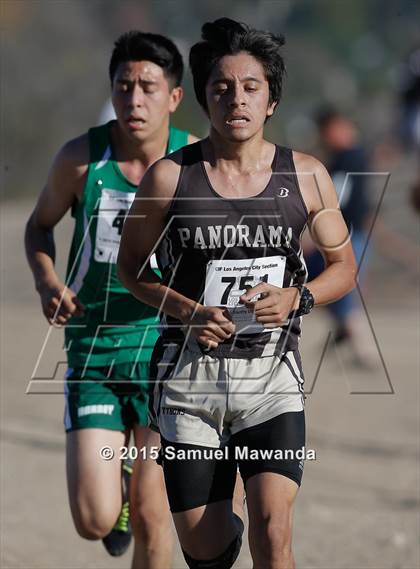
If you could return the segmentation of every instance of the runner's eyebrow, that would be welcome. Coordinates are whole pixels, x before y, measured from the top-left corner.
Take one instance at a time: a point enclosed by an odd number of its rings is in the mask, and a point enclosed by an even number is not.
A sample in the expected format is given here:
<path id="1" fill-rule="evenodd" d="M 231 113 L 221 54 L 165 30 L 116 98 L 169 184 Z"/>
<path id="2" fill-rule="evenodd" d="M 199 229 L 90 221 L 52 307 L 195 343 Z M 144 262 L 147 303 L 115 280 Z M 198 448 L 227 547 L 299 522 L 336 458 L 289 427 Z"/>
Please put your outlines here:
<path id="1" fill-rule="evenodd" d="M 230 83 L 234 82 L 234 80 L 226 78 L 220 77 L 212 81 L 211 84 L 212 86 L 217 84 L 220 83 Z M 253 81 L 259 83 L 263 83 L 263 81 L 252 76 L 248 76 L 240 80 L 242 84 L 243 83 L 249 81 Z"/>
<path id="2" fill-rule="evenodd" d="M 121 77 L 121 78 L 116 79 L 116 82 L 120 84 L 129 83 L 133 83 L 137 82 L 137 79 L 133 79 Z M 148 85 L 154 85 L 158 83 L 158 81 L 157 80 L 147 79 L 143 79 L 139 78 L 138 80 L 143 84 Z"/>

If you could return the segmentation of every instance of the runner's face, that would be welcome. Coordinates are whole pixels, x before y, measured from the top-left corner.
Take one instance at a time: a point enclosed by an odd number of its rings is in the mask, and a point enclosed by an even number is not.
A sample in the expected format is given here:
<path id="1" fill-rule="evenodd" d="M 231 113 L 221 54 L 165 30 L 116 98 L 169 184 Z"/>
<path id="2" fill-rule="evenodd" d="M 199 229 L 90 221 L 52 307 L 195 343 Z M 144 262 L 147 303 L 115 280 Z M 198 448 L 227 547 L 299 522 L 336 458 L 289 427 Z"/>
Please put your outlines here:
<path id="1" fill-rule="evenodd" d="M 209 116 L 212 126 L 221 136 L 233 141 L 246 141 L 263 128 L 266 117 L 273 115 L 275 103 L 269 105 L 269 87 L 262 64 L 253 56 L 244 52 L 235 55 L 224 56 L 213 69 L 206 86 L 206 96 Z"/>
<path id="2" fill-rule="evenodd" d="M 139 142 L 146 140 L 168 124 L 169 114 L 175 111 L 182 97 L 182 90 L 179 86 L 172 89 L 161 67 L 151 61 L 131 61 L 119 64 L 113 80 L 112 91 L 112 100 L 119 125 L 131 140 Z"/>

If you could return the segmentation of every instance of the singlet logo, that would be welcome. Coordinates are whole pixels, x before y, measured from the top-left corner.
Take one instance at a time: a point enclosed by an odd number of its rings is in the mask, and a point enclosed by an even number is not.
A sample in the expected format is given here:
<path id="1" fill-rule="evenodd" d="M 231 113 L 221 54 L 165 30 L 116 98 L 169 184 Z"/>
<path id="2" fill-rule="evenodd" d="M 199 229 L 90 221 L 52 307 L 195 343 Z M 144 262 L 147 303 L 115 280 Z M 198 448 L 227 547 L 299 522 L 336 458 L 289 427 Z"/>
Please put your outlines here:
<path id="1" fill-rule="evenodd" d="M 288 189 L 284 187 L 280 187 L 277 192 L 277 196 L 283 198 L 288 196 L 289 194 L 289 189 Z"/>

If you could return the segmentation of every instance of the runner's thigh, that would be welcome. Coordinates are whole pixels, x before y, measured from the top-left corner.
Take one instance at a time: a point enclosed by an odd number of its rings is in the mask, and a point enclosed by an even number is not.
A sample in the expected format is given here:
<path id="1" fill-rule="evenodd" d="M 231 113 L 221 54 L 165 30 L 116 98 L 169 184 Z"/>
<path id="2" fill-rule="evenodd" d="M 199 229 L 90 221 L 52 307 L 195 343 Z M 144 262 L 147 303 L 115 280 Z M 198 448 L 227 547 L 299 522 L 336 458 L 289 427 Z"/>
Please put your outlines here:
<path id="1" fill-rule="evenodd" d="M 66 459 L 68 488 L 71 510 L 76 522 L 92 518 L 106 522 L 110 520 L 114 522 L 120 511 L 122 499 L 120 447 L 124 446 L 126 437 L 125 432 L 93 428 L 68 432 L 66 436 Z M 110 461 L 105 459 L 101 456 L 101 450 L 107 447 L 112 448 L 113 457 Z"/>
<path id="2" fill-rule="evenodd" d="M 134 429 L 134 438 L 138 453 L 138 457 L 134 465 L 130 498 L 131 507 L 136 509 L 143 517 L 159 518 L 162 522 L 170 519 L 169 506 L 166 491 L 163 470 L 162 466 L 156 462 L 157 455 L 160 448 L 160 435 L 148 428 L 136 425 Z"/>

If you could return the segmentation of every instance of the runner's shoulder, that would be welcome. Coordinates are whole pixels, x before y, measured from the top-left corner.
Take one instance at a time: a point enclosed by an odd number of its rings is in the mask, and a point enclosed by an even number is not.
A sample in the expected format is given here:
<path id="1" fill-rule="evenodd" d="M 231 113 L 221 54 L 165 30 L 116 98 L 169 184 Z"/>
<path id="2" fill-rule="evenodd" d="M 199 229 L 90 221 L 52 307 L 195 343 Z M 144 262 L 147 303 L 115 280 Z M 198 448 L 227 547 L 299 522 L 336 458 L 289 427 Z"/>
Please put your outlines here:
<path id="1" fill-rule="evenodd" d="M 48 177 L 47 188 L 57 194 L 69 194 L 80 200 L 86 179 L 89 166 L 89 141 L 87 133 L 66 142 L 62 147 L 61 147 L 55 157 Z"/>
<path id="2" fill-rule="evenodd" d="M 199 153 L 197 152 L 202 140 L 193 135 L 189 134 L 188 137 L 188 144 L 168 154 L 159 162 L 168 161 L 172 162 L 177 165 L 179 171 L 181 167 L 185 162 L 185 161 L 190 162 L 191 159 L 196 159 L 199 154 L 201 157 L 201 152 Z"/>
<path id="3" fill-rule="evenodd" d="M 311 155 L 293 150 L 293 159 L 295 167 L 297 173 L 311 173 L 316 175 L 321 174 L 321 175 L 327 173 L 327 171 L 324 165 L 318 159 Z"/>
<path id="4" fill-rule="evenodd" d="M 336 207 L 336 194 L 335 189 L 329 174 L 325 166 L 316 158 L 308 154 L 293 151 L 293 159 L 301 193 L 308 212 L 312 215 L 324 207 Z"/>
<path id="5" fill-rule="evenodd" d="M 145 178 L 145 185 L 152 190 L 153 195 L 163 197 L 172 198 L 176 190 L 184 160 L 185 153 L 194 146 L 200 142 L 197 138 L 194 143 L 185 146 L 167 155 L 154 163 L 147 171 Z"/>
<path id="6" fill-rule="evenodd" d="M 87 133 L 68 141 L 60 148 L 55 157 L 49 173 L 48 183 L 61 186 L 64 183 L 66 187 L 77 183 L 81 184 L 86 177 L 89 165 L 89 141 Z M 76 190 L 77 195 L 81 189 Z"/>
<path id="7" fill-rule="evenodd" d="M 138 192 L 142 195 L 149 195 L 155 197 L 171 199 L 175 193 L 181 169 L 181 163 L 179 155 L 180 151 L 176 151 L 168 156 L 160 159 L 149 167 L 139 187 Z"/>
<path id="8" fill-rule="evenodd" d="M 88 133 L 85 133 L 77 137 L 68 141 L 61 147 L 56 156 L 55 162 L 60 166 L 67 168 L 79 170 L 87 170 L 89 163 L 89 140 Z"/>

